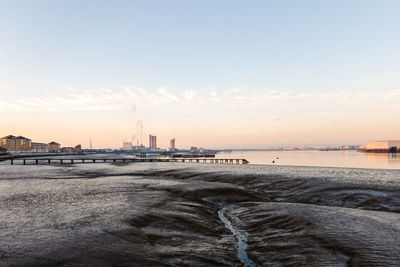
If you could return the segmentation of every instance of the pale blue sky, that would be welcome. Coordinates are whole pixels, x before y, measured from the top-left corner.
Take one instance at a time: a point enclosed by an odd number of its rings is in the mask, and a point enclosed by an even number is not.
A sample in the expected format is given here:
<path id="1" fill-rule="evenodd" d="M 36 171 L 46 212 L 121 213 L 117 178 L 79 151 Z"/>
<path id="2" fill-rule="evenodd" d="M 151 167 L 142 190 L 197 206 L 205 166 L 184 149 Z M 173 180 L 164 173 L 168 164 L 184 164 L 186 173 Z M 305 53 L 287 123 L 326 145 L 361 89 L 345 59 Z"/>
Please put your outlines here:
<path id="1" fill-rule="evenodd" d="M 185 129 L 177 129 L 186 123 L 218 125 L 240 134 L 237 128 L 243 129 L 243 140 L 233 135 L 224 146 L 239 146 L 252 136 L 258 140 L 265 134 L 265 140 L 245 145 L 285 145 L 284 141 L 272 141 L 267 126 L 261 128 L 260 123 L 271 126 L 277 116 L 288 122 L 286 130 L 292 132 L 301 131 L 299 124 L 305 118 L 304 125 L 312 124 L 320 110 L 323 115 L 313 127 L 323 132 L 325 121 L 334 121 L 353 113 L 355 122 L 370 120 L 363 111 L 380 110 L 378 115 L 398 119 L 395 103 L 400 103 L 400 1 L 348 1 L 225 1 L 221 0 L 207 1 L 78 1 L 0 0 L 0 107 L 2 114 L 16 112 L 38 112 L 42 118 L 47 118 L 45 112 L 58 112 L 54 106 L 41 105 L 40 100 L 57 103 L 63 110 L 76 111 L 85 106 L 89 110 L 86 119 L 91 120 L 100 113 L 121 118 L 120 131 L 127 120 L 132 125 L 141 118 L 150 129 L 167 135 L 167 130 L 161 130 L 159 117 L 165 116 L 176 117 L 180 110 L 172 111 L 177 103 L 188 102 L 181 110 L 193 107 L 189 122 L 187 117 L 168 121 L 176 131 L 170 135 L 184 135 Z M 392 101 L 393 109 L 374 106 L 361 106 L 361 101 L 370 103 L 383 93 L 383 101 Z M 201 115 L 209 101 L 221 101 L 209 109 L 219 113 L 225 118 L 208 117 L 208 122 Z M 385 138 L 390 131 L 381 125 L 384 134 L 349 138 L 351 142 L 363 142 L 371 138 Z M 326 144 L 346 142 L 344 138 L 335 140 L 334 135 Z M 312 143 L 312 140 L 299 138 L 295 143 Z M 143 87 L 142 96 L 131 92 Z M 137 106 L 137 111 L 132 115 L 131 104 Z M 241 103 L 231 103 L 233 99 L 243 99 Z M 103 139 L 103 144 L 119 145 Z M 198 141 L 188 138 L 185 145 Z M 400 139 L 400 128 L 393 131 Z M 295 99 L 305 99 L 302 106 Z M 4 135 L 15 129 L 9 127 Z M 28 127 L 17 131 L 33 130 Z M 335 103 L 327 108 L 325 103 Z M 369 128 L 365 121 L 362 127 Z M 229 118 L 232 113 L 237 119 Z M 104 88 L 108 93 L 101 93 Z"/>

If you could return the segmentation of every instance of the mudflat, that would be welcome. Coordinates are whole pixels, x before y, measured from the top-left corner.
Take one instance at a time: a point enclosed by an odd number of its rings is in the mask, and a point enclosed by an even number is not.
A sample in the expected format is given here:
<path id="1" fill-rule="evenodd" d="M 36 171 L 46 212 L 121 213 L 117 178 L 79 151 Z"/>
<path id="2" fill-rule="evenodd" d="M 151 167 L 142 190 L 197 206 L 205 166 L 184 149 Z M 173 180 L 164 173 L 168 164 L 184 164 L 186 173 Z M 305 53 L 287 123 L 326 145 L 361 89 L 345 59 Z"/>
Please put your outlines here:
<path id="1" fill-rule="evenodd" d="M 399 170 L 380 170 L 270 166 L 255 165 L 249 166 L 219 166 L 208 164 L 162 163 L 134 163 L 124 164 L 11 166 L 0 163 L 0 266 L 227 266 L 398 266 L 400 262 L 400 195 Z"/>

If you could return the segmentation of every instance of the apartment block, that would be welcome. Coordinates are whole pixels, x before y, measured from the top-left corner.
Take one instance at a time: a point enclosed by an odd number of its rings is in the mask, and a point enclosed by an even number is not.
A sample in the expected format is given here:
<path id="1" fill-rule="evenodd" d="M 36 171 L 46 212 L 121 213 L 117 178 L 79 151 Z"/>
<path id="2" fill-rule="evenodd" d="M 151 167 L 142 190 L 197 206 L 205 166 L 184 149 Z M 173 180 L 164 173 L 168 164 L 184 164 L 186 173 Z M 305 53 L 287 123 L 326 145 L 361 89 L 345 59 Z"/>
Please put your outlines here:
<path id="1" fill-rule="evenodd" d="M 0 138 L 0 146 L 6 149 L 10 152 L 28 152 L 32 150 L 32 146 L 31 139 L 21 136 L 17 136 L 9 135 L 2 138 Z"/>
<path id="2" fill-rule="evenodd" d="M 49 152 L 58 152 L 62 151 L 60 149 L 60 144 L 53 141 L 54 142 L 51 142 L 47 145 L 49 145 Z"/>
<path id="3" fill-rule="evenodd" d="M 32 146 L 32 150 L 31 150 L 32 152 L 43 153 L 49 152 L 49 145 L 44 143 L 31 142 Z"/>

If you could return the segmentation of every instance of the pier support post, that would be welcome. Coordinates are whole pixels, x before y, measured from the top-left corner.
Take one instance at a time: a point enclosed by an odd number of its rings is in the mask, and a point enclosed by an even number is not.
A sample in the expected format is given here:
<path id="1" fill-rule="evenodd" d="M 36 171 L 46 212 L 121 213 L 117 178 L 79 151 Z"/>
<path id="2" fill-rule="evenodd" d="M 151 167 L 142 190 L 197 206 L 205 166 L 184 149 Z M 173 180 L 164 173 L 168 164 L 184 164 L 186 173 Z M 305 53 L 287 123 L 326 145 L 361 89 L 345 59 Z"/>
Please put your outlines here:
<path id="1" fill-rule="evenodd" d="M 48 158 L 48 164 L 52 163 L 51 162 L 50 158 L 49 160 Z"/>
<path id="2" fill-rule="evenodd" d="M 63 164 L 63 160 L 61 158 L 60 160 L 60 164 Z"/>
<path id="3" fill-rule="evenodd" d="M 26 160 L 24 158 L 23 163 L 23 165 L 26 165 Z"/>
<path id="4" fill-rule="evenodd" d="M 35 162 L 37 166 L 38 164 L 38 160 L 36 158 Z"/>
<path id="5" fill-rule="evenodd" d="M 11 165 L 14 165 L 13 159 L 11 159 Z"/>

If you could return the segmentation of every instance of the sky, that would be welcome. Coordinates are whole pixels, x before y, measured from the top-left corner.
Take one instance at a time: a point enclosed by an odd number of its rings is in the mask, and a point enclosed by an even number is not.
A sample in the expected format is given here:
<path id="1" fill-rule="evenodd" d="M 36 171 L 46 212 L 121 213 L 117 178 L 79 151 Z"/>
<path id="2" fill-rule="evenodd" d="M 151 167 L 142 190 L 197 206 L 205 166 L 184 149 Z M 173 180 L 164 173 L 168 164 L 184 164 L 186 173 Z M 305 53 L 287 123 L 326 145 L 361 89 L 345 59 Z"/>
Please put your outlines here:
<path id="1" fill-rule="evenodd" d="M 170 139 L 175 137 L 178 149 L 193 146 L 212 148 L 266 148 L 303 145 L 312 146 L 322 145 L 361 144 L 374 140 L 400 139 L 400 15 L 400 0 L 371 1 L 367 0 L 303 1 L 211 0 L 194 1 L 180 0 L 113 1 L 87 0 L 0 0 L 0 135 L 24 135 L 37 142 L 57 141 L 63 146 L 81 145 L 88 148 L 91 138 L 95 148 L 117 148 L 122 146 L 122 141 L 137 139 L 137 121 L 143 121 L 143 144 L 148 146 L 148 134 L 156 135 L 161 148 L 167 147 Z"/>

